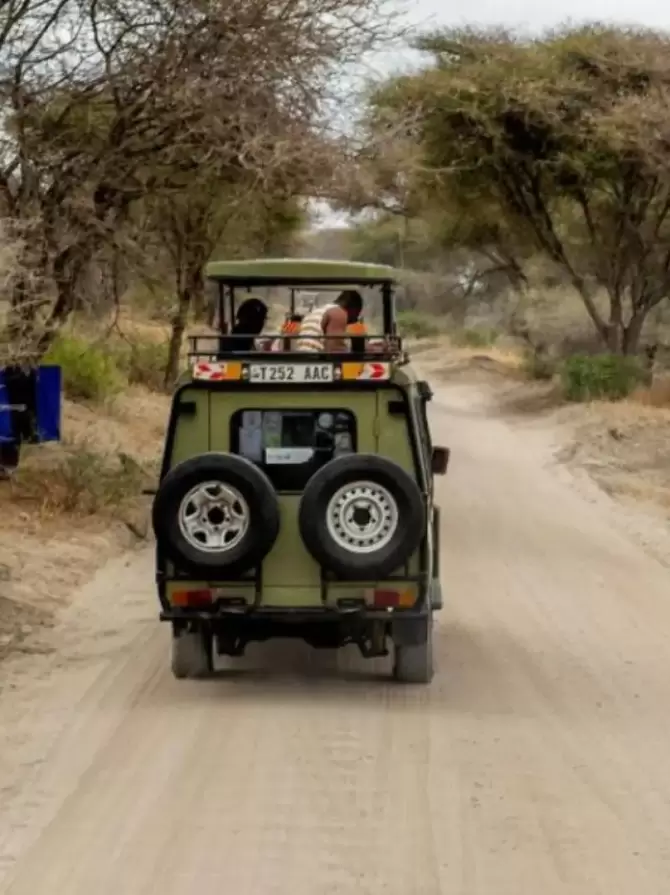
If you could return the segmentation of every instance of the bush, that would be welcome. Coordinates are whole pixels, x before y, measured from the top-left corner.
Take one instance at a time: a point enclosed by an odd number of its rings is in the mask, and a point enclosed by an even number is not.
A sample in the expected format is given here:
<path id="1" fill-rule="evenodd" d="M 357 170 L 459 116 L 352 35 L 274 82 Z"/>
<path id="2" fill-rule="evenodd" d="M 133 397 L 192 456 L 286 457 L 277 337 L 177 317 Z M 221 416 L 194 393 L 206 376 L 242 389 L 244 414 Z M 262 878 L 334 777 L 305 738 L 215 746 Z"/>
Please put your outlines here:
<path id="1" fill-rule="evenodd" d="M 129 344 L 118 348 L 116 355 L 118 366 L 123 370 L 130 384 L 141 384 L 155 391 L 161 391 L 164 386 L 164 376 L 168 358 L 168 343 L 150 341 L 135 340 Z"/>
<path id="2" fill-rule="evenodd" d="M 565 397 L 571 401 L 587 401 L 600 399 L 619 400 L 627 396 L 644 381 L 644 372 L 637 359 L 610 354 L 590 355 L 576 355 L 567 359 L 563 364 L 561 371 L 561 380 Z"/>
<path id="3" fill-rule="evenodd" d="M 555 363 L 548 357 L 546 353 L 533 350 L 529 350 L 524 353 L 522 368 L 525 374 L 531 379 L 541 381 L 548 381 L 552 379 L 556 371 Z"/>
<path id="4" fill-rule="evenodd" d="M 398 329 L 402 337 L 420 339 L 433 337 L 440 333 L 440 328 L 434 317 L 419 311 L 409 310 L 398 312 L 397 317 Z"/>
<path id="5" fill-rule="evenodd" d="M 463 329 L 454 334 L 454 340 L 458 346 L 472 348 L 483 348 L 492 346 L 496 341 L 498 337 L 497 330 L 490 328 L 486 328 L 472 327 Z"/>
<path id="6" fill-rule="evenodd" d="M 88 516 L 105 513 L 114 518 L 122 518 L 129 502 L 137 500 L 152 471 L 125 453 L 104 455 L 90 449 L 85 444 L 70 446 L 66 455 L 51 463 L 27 463 L 20 467 L 12 484 L 13 496 L 15 500 L 35 507 L 41 511 L 49 513 L 58 512 Z"/>
<path id="7" fill-rule="evenodd" d="M 142 316 L 147 316 L 153 320 L 164 322 L 170 318 L 174 312 L 176 301 L 174 293 L 168 285 L 164 283 L 156 282 L 152 284 L 136 284 L 129 289 L 124 297 L 124 303 L 131 309 L 142 312 Z"/>
<path id="8" fill-rule="evenodd" d="M 62 371 L 63 387 L 66 396 L 74 400 L 104 401 L 119 393 L 127 383 L 115 360 L 114 356 L 100 348 L 74 335 L 59 334 L 44 357 L 44 363 L 59 365 Z"/>

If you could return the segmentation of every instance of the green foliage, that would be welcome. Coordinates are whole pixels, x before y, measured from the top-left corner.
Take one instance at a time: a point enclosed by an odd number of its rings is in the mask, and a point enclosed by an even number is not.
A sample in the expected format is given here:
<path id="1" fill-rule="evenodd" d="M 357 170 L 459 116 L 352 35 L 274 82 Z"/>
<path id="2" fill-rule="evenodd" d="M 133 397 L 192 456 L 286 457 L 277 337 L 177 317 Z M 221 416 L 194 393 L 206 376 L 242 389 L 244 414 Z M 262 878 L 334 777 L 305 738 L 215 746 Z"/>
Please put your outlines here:
<path id="1" fill-rule="evenodd" d="M 670 292 L 670 170 L 662 141 L 670 98 L 670 37 L 644 30 L 586 27 L 524 41 L 498 32 L 450 31 L 425 37 L 419 47 L 433 57 L 423 72 L 392 79 L 372 97 L 370 121 L 409 120 L 420 160 L 409 188 L 422 199 L 422 215 L 441 214 L 443 244 L 485 251 L 495 247 L 498 257 L 521 259 L 538 250 L 561 268 L 581 297 L 605 348 L 617 352 L 634 354 L 639 338 L 640 320 Z M 603 313 L 592 301 L 594 283 L 606 290 L 611 304 L 610 313 Z"/>
<path id="2" fill-rule="evenodd" d="M 350 235 L 350 252 L 352 260 L 357 260 L 394 266 L 399 265 L 399 255 L 402 238 L 401 223 L 398 218 L 389 216 L 370 222 L 360 224 L 352 229 Z"/>
<path id="3" fill-rule="evenodd" d="M 163 390 L 165 373 L 168 360 L 168 346 L 167 342 L 133 339 L 133 341 L 119 346 L 115 352 L 116 362 L 127 378 L 129 383 L 143 385 L 152 390 L 157 391 Z"/>
<path id="4" fill-rule="evenodd" d="M 44 362 L 60 366 L 62 371 L 63 386 L 66 396 L 74 400 L 104 401 L 114 397 L 122 391 L 127 381 L 117 364 L 114 355 L 100 347 L 72 334 L 60 333 L 55 340 L 44 357 Z"/>
<path id="5" fill-rule="evenodd" d="M 571 401 L 586 401 L 602 399 L 611 400 L 620 400 L 628 395 L 644 381 L 644 372 L 637 359 L 610 354 L 590 355 L 576 355 L 567 359 L 562 365 L 561 374 L 561 381 L 565 397 Z"/>
<path id="6" fill-rule="evenodd" d="M 169 321 L 174 312 L 176 301 L 173 286 L 157 281 L 151 284 L 141 283 L 134 284 L 124 296 L 124 303 L 130 308 L 137 311 L 153 320 L 165 323 Z"/>
<path id="7" fill-rule="evenodd" d="M 499 334 L 493 327 L 468 327 L 457 331 L 452 336 L 454 342 L 459 346 L 471 348 L 482 348 L 489 347 L 495 344 Z"/>
<path id="8" fill-rule="evenodd" d="M 34 506 L 44 512 L 60 512 L 88 516 L 106 513 L 115 518 L 124 518 L 130 503 L 136 500 L 149 479 L 153 470 L 123 452 L 116 454 L 102 454 L 83 443 L 66 445 L 66 453 L 54 462 L 25 463 L 21 466 L 13 483 L 14 500 Z"/>
<path id="9" fill-rule="evenodd" d="M 438 335 L 441 330 L 438 322 L 435 317 L 418 311 L 410 310 L 398 311 L 397 319 L 400 335 L 405 338 L 414 338 L 419 339 L 428 338 Z"/>

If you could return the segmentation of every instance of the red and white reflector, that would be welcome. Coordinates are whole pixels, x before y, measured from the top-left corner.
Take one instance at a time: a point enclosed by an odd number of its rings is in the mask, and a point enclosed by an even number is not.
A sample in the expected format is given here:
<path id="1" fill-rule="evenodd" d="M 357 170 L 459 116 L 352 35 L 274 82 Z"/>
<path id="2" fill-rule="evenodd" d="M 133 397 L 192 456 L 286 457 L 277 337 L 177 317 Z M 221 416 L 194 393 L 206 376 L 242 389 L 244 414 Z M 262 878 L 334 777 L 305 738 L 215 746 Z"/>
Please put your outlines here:
<path id="1" fill-rule="evenodd" d="M 387 362 L 344 362 L 342 365 L 342 379 L 346 381 L 382 381 L 390 379 L 391 375 L 391 364 Z"/>
<path id="2" fill-rule="evenodd" d="M 216 381 L 237 380 L 241 378 L 242 366 L 240 362 L 198 362 L 193 365 L 192 372 L 193 378 L 197 380 L 212 381 Z"/>
<path id="3" fill-rule="evenodd" d="M 363 369 L 357 378 L 360 380 L 385 380 L 390 378 L 390 364 L 383 362 L 370 362 L 363 365 Z"/>

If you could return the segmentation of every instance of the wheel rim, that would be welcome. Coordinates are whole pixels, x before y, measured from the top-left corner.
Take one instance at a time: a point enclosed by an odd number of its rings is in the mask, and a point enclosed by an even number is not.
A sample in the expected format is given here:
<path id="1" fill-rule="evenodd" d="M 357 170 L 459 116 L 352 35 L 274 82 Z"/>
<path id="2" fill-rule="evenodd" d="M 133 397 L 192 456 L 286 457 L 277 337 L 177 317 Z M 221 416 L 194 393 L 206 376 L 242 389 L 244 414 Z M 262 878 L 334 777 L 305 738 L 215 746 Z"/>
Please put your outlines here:
<path id="1" fill-rule="evenodd" d="M 182 535 L 189 545 L 203 552 L 226 552 L 235 548 L 244 537 L 249 527 L 249 509 L 245 500 L 238 490 L 219 481 L 208 481 L 200 483 L 189 491 L 181 502 L 179 510 L 179 527 Z"/>
<path id="2" fill-rule="evenodd" d="M 357 481 L 345 485 L 333 495 L 328 504 L 326 517 L 327 529 L 330 536 L 337 545 L 353 553 L 364 554 L 378 551 L 389 543 L 397 530 L 399 515 L 397 503 L 393 496 L 386 488 L 375 482 L 367 481 Z"/>

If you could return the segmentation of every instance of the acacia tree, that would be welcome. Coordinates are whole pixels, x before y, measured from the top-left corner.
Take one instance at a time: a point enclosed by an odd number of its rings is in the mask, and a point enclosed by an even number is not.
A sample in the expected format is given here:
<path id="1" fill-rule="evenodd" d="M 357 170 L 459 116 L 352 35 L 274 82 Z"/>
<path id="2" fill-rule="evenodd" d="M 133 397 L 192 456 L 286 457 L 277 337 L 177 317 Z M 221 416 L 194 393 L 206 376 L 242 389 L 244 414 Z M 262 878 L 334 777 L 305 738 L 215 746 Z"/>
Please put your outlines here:
<path id="1" fill-rule="evenodd" d="M 407 114 L 408 109 L 419 115 L 415 135 L 420 154 L 420 170 L 417 181 L 433 205 L 456 213 L 465 209 L 484 235 L 488 226 L 497 246 L 505 245 L 517 261 L 520 249 L 537 249 L 559 266 L 577 291 L 605 348 L 618 354 L 636 352 L 647 313 L 667 296 L 670 285 L 670 177 L 667 117 L 670 106 L 670 37 L 650 32 L 585 27 L 523 43 L 503 33 L 452 32 L 424 37 L 418 46 L 431 54 L 432 62 L 423 72 L 384 84 L 373 98 L 373 112 Z M 604 310 L 596 298 L 600 290 L 608 297 Z"/>
<path id="2" fill-rule="evenodd" d="M 151 205 L 145 226 L 159 239 L 162 250 L 160 257 L 161 266 L 170 271 L 173 283 L 175 302 L 171 322 L 171 334 L 164 378 L 166 386 L 171 385 L 178 372 L 183 338 L 191 311 L 197 320 L 203 317 L 206 309 L 204 266 L 214 252 L 230 257 L 243 257 L 270 252 L 299 227 L 302 219 L 296 208 L 291 215 L 288 201 L 269 210 L 265 190 L 269 188 L 267 182 L 261 184 L 208 184 L 201 180 L 188 191 L 161 196 Z"/>
<path id="3" fill-rule="evenodd" d="M 500 217 L 496 208 L 480 203 L 475 210 L 465 196 L 451 194 L 446 201 L 444 188 L 437 195 L 426 167 L 421 139 L 423 110 L 420 104 L 408 101 L 405 91 L 397 90 L 398 81 L 394 80 L 380 88 L 374 85 L 368 96 L 368 104 L 358 126 L 360 144 L 349 150 L 348 179 L 337 184 L 335 205 L 359 215 L 354 230 L 354 250 L 397 266 L 436 272 L 447 271 L 464 284 L 463 302 L 477 286 L 505 278 L 516 290 L 525 286 L 525 276 L 520 262 L 528 253 L 527 239 L 523 244 Z"/>
<path id="4" fill-rule="evenodd" d="M 291 157 L 286 121 L 289 113 L 303 128 L 317 122 L 334 67 L 353 61 L 378 39 L 384 21 L 377 0 L 235 0 L 223 4 L 210 0 L 7 0 L 0 10 L 0 106 L 5 124 L 0 147 L 0 202 L 11 221 L 35 223 L 31 238 L 24 241 L 32 264 L 40 263 L 46 284 L 37 302 L 27 300 L 24 285 L 15 282 L 11 297 L 14 324 L 42 350 L 76 305 L 85 271 L 102 248 L 115 242 L 135 202 L 188 190 L 204 166 L 210 176 L 225 184 L 264 177 L 269 158 Z"/>

